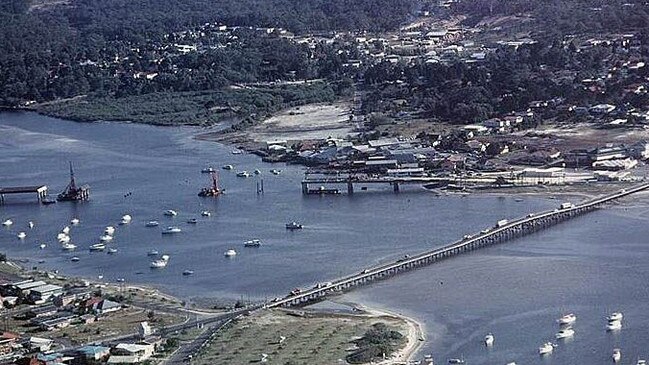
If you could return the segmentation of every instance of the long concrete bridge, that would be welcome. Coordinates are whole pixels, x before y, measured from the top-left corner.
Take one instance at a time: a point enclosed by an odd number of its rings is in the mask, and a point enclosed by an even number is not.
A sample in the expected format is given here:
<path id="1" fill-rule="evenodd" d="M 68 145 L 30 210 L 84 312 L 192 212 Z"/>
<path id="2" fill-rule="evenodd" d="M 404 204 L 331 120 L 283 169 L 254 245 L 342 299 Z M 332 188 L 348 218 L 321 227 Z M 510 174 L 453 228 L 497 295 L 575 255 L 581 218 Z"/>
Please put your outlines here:
<path id="1" fill-rule="evenodd" d="M 575 205 L 566 204 L 556 209 L 531 214 L 511 221 L 501 220 L 492 228 L 484 230 L 472 236 L 466 236 L 462 239 L 449 244 L 411 257 L 407 256 L 394 262 L 366 269 L 361 272 L 331 282 L 320 284 L 313 288 L 295 293 L 283 298 L 273 300 L 265 305 L 266 308 L 300 306 L 312 302 L 321 300 L 328 296 L 351 290 L 357 287 L 388 278 L 414 269 L 433 264 L 437 262 L 457 255 L 504 242 L 539 231 L 592 211 L 604 204 L 635 193 L 649 189 L 649 183 L 645 183 L 627 189 L 623 189 L 611 194 Z"/>

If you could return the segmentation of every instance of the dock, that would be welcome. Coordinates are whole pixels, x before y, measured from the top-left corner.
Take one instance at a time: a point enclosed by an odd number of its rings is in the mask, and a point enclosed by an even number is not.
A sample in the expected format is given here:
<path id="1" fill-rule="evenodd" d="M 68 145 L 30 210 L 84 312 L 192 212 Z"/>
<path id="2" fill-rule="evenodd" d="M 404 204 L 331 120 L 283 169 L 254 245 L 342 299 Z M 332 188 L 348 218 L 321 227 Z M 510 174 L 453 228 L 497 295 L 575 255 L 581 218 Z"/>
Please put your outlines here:
<path id="1" fill-rule="evenodd" d="M 8 187 L 0 187 L 0 204 L 4 204 L 5 200 L 5 195 L 16 194 L 36 194 L 38 201 L 41 202 L 47 195 L 48 191 L 48 187 L 45 185 L 38 185 L 34 186 L 30 186 Z"/>

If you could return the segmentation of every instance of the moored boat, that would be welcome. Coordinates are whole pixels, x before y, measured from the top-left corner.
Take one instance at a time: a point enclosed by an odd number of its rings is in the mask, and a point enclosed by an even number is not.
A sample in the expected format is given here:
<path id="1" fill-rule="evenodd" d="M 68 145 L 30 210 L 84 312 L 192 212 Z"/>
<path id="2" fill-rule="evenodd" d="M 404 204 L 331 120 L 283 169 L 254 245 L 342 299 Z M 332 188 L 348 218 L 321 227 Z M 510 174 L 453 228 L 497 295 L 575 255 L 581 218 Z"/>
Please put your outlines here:
<path id="1" fill-rule="evenodd" d="M 258 239 L 253 239 L 244 242 L 244 247 L 260 247 L 261 245 L 261 241 Z"/>
<path id="2" fill-rule="evenodd" d="M 553 344 L 551 342 L 547 342 L 543 344 L 543 345 L 539 347 L 538 351 L 540 355 L 544 355 L 552 353 L 554 348 Z"/>
<path id="3" fill-rule="evenodd" d="M 71 243 L 62 243 L 61 246 L 62 250 L 67 251 L 71 251 L 75 249 L 76 249 L 76 245 L 75 245 Z"/>
<path id="4" fill-rule="evenodd" d="M 145 225 L 145 227 L 155 227 L 159 226 L 159 222 L 157 221 L 148 221 Z"/>
<path id="5" fill-rule="evenodd" d="M 107 251 L 108 254 L 114 254 L 118 252 L 119 251 L 115 248 L 109 248 Z"/>
<path id="6" fill-rule="evenodd" d="M 484 340 L 485 346 L 492 346 L 494 343 L 494 337 L 492 333 L 488 333 L 485 337 Z"/>
<path id="7" fill-rule="evenodd" d="M 69 243 L 71 240 L 71 238 L 69 236 L 65 235 L 58 237 L 58 241 L 63 244 L 65 243 Z"/>
<path id="8" fill-rule="evenodd" d="M 132 219 L 131 215 L 125 214 L 127 215 L 122 216 L 120 223 L 122 225 L 130 224 L 132 220 Z"/>
<path id="9" fill-rule="evenodd" d="M 187 270 L 183 271 L 182 275 L 187 276 L 193 275 L 194 273 L 194 271 L 192 270 Z"/>
<path id="10" fill-rule="evenodd" d="M 106 247 L 106 245 L 102 243 L 98 243 L 90 246 L 89 249 L 91 251 L 103 251 Z"/>
<path id="11" fill-rule="evenodd" d="M 609 321 L 606 326 L 606 330 L 609 331 L 616 331 L 621 329 L 622 327 L 622 322 L 618 320 L 619 321 Z"/>
<path id="12" fill-rule="evenodd" d="M 151 250 L 146 254 L 149 256 L 156 256 L 160 253 L 156 250 Z"/>
<path id="13" fill-rule="evenodd" d="M 74 256 L 70 258 L 70 261 L 75 262 L 81 261 L 80 260 L 80 258 L 76 256 Z"/>
<path id="14" fill-rule="evenodd" d="M 571 328 L 570 328 L 561 329 L 561 330 L 555 334 L 555 338 L 557 339 L 561 339 L 568 338 L 574 336 L 574 330 Z"/>
<path id="15" fill-rule="evenodd" d="M 619 362 L 621 359 L 621 350 L 618 348 L 614 348 L 613 351 L 612 358 L 615 363 Z"/>
<path id="16" fill-rule="evenodd" d="M 170 210 L 166 210 L 163 214 L 166 216 L 172 217 L 177 215 L 178 213 L 174 210 L 168 209 Z"/>
<path id="17" fill-rule="evenodd" d="M 201 216 L 205 217 L 209 217 L 211 216 L 211 212 L 209 211 L 202 211 L 201 214 Z"/>
<path id="18" fill-rule="evenodd" d="M 201 171 L 201 173 L 211 173 L 216 171 L 215 169 L 211 167 L 206 167 L 208 168 L 203 168 Z"/>
<path id="19" fill-rule="evenodd" d="M 70 224 L 74 225 L 78 225 L 80 222 L 81 221 L 77 218 L 72 218 L 70 222 Z"/>
<path id="20" fill-rule="evenodd" d="M 251 176 L 252 175 L 248 172 L 244 170 L 245 171 L 241 171 L 236 174 L 237 177 L 241 177 L 246 178 Z"/>
<path id="21" fill-rule="evenodd" d="M 18 239 L 23 240 L 25 239 L 27 235 L 26 234 L 25 232 L 19 232 L 17 235 Z"/>
<path id="22" fill-rule="evenodd" d="M 33 221 L 29 221 L 28 223 L 28 227 L 31 229 L 33 229 L 35 225 Z"/>
<path id="23" fill-rule="evenodd" d="M 65 226 L 61 231 L 61 233 L 68 234 L 69 234 L 70 230 L 70 227 L 69 226 Z"/>
<path id="24" fill-rule="evenodd" d="M 2 224 L 3 226 L 7 227 L 13 225 L 13 221 L 10 219 L 5 220 Z"/>
<path id="25" fill-rule="evenodd" d="M 198 222 L 199 221 L 195 218 L 192 218 L 188 220 L 187 223 L 190 224 L 197 224 Z"/>
<path id="26" fill-rule="evenodd" d="M 115 228 L 112 226 L 107 226 L 104 231 L 104 234 L 109 235 L 113 235 L 115 232 Z"/>
<path id="27" fill-rule="evenodd" d="M 606 320 L 611 321 L 621 321 L 623 318 L 623 314 L 620 312 L 614 312 L 606 318 L 608 319 Z"/>
<path id="28" fill-rule="evenodd" d="M 173 234 L 182 232 L 183 231 L 179 228 L 174 226 L 170 226 L 166 228 L 162 231 L 162 234 Z"/>
<path id="29" fill-rule="evenodd" d="M 234 166 L 229 164 L 227 164 L 223 166 L 222 169 L 227 170 L 233 170 Z"/>
<path id="30" fill-rule="evenodd" d="M 150 264 L 150 267 L 155 269 L 159 268 L 163 268 L 167 266 L 170 257 L 167 255 L 162 255 L 160 259 L 152 261 Z"/>
<path id="31" fill-rule="evenodd" d="M 231 249 L 227 250 L 224 254 L 225 257 L 233 257 L 237 255 L 237 253 L 234 249 Z"/>
<path id="32" fill-rule="evenodd" d="M 103 242 L 109 242 L 113 240 L 113 236 L 109 235 L 104 235 L 100 236 L 100 241 Z"/>
<path id="33" fill-rule="evenodd" d="M 568 325 L 573 324 L 576 320 L 576 315 L 572 313 L 568 314 L 567 314 L 558 319 L 557 322 L 562 325 Z"/>

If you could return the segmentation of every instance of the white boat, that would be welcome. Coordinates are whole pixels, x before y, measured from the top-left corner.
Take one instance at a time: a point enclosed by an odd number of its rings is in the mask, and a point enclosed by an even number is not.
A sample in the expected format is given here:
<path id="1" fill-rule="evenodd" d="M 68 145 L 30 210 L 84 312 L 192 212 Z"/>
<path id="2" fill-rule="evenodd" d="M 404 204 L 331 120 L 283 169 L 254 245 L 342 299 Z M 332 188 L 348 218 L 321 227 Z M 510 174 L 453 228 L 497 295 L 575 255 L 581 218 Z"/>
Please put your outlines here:
<path id="1" fill-rule="evenodd" d="M 485 337 L 484 340 L 485 346 L 492 346 L 494 343 L 494 337 L 492 333 L 488 333 Z"/>
<path id="2" fill-rule="evenodd" d="M 107 226 L 104 231 L 105 234 L 109 235 L 113 235 L 115 232 L 115 228 L 112 226 Z"/>
<path id="3" fill-rule="evenodd" d="M 75 218 L 71 219 L 70 223 L 73 225 L 77 225 L 81 222 L 80 221 L 78 218 Z"/>
<path id="4" fill-rule="evenodd" d="M 194 271 L 192 270 L 187 270 L 183 271 L 182 275 L 187 276 L 193 275 L 194 273 Z"/>
<path id="5" fill-rule="evenodd" d="M 227 164 L 228 165 L 224 165 L 222 168 L 222 169 L 227 170 L 231 170 L 235 167 L 233 165 Z"/>
<path id="6" fill-rule="evenodd" d="M 41 249 L 43 249 L 47 247 L 47 245 L 45 244 L 40 244 L 39 247 Z"/>
<path id="7" fill-rule="evenodd" d="M 145 227 L 155 227 L 159 226 L 159 222 L 157 221 L 150 221 L 145 224 Z"/>
<path id="8" fill-rule="evenodd" d="M 573 324 L 576 320 L 577 316 L 572 313 L 568 314 L 567 314 L 558 319 L 557 322 L 562 325 L 568 325 Z"/>
<path id="9" fill-rule="evenodd" d="M 171 210 L 166 210 L 163 214 L 166 216 L 172 217 L 177 215 L 178 213 L 174 210 L 169 209 Z"/>
<path id="10" fill-rule="evenodd" d="M 13 225 L 13 221 L 10 219 L 5 220 L 2 224 L 3 226 L 7 227 Z"/>
<path id="11" fill-rule="evenodd" d="M 230 152 L 234 155 L 244 154 L 243 153 L 243 151 L 239 149 L 234 149 Z"/>
<path id="12" fill-rule="evenodd" d="M 190 218 L 192 219 L 187 220 L 187 223 L 192 224 L 197 224 L 198 222 L 199 221 L 195 218 Z"/>
<path id="13" fill-rule="evenodd" d="M 179 228 L 174 226 L 170 226 L 168 227 L 162 231 L 162 234 L 173 234 L 182 232 L 183 231 Z"/>
<path id="14" fill-rule="evenodd" d="M 90 246 L 89 249 L 91 251 L 103 251 L 106 247 L 106 245 L 102 243 L 98 243 Z"/>
<path id="15" fill-rule="evenodd" d="M 150 256 L 156 256 L 160 253 L 156 250 L 152 250 L 148 252 L 147 255 Z"/>
<path id="16" fill-rule="evenodd" d="M 516 362 L 510 362 L 508 363 L 506 364 L 508 365 L 516 365 Z"/>
<path id="17" fill-rule="evenodd" d="M 80 260 L 80 258 L 76 256 L 73 256 L 70 260 L 70 261 L 75 262 L 81 261 Z"/>
<path id="18" fill-rule="evenodd" d="M 65 226 L 61 231 L 61 233 L 63 233 L 67 235 L 67 233 L 68 235 L 70 231 L 70 227 L 69 226 Z"/>
<path id="19" fill-rule="evenodd" d="M 163 255 L 160 259 L 152 261 L 150 264 L 150 267 L 153 268 L 162 268 L 166 267 L 169 261 L 169 256 L 167 255 Z"/>
<path id="20" fill-rule="evenodd" d="M 261 241 L 258 239 L 253 239 L 244 242 L 244 247 L 260 247 L 261 245 Z"/>
<path id="21" fill-rule="evenodd" d="M 636 365 L 646 365 L 646 360 L 640 359 L 638 359 Z"/>
<path id="22" fill-rule="evenodd" d="M 66 237 L 68 237 L 68 235 L 64 233 L 58 233 L 57 235 L 57 239 L 60 240 Z"/>
<path id="23" fill-rule="evenodd" d="M 119 251 L 115 248 L 109 248 L 107 251 L 108 254 L 114 254 L 118 252 Z"/>
<path id="24" fill-rule="evenodd" d="M 249 172 L 245 171 L 241 171 L 236 174 L 237 177 L 241 177 L 246 178 L 251 176 L 251 174 Z"/>
<path id="25" fill-rule="evenodd" d="M 615 312 L 613 313 L 607 317 L 607 320 L 610 321 L 621 321 L 623 318 L 623 314 L 620 312 Z"/>
<path id="26" fill-rule="evenodd" d="M 67 251 L 71 251 L 75 249 L 76 249 L 76 245 L 75 245 L 71 243 L 63 243 L 61 246 L 62 250 Z"/>
<path id="27" fill-rule="evenodd" d="M 33 221 L 29 221 L 28 223 L 28 227 L 31 229 L 33 229 L 35 225 Z"/>
<path id="28" fill-rule="evenodd" d="M 555 338 L 557 339 L 561 339 L 568 338 L 574 336 L 574 330 L 571 328 L 570 328 L 561 329 L 561 330 L 555 334 Z"/>
<path id="29" fill-rule="evenodd" d="M 22 240 L 26 238 L 26 236 L 27 236 L 25 232 L 19 232 L 17 235 L 18 239 Z"/>
<path id="30" fill-rule="evenodd" d="M 61 243 L 68 243 L 72 240 L 71 239 L 69 236 L 65 235 L 60 237 L 59 236 L 58 241 Z"/>
<path id="31" fill-rule="evenodd" d="M 622 327 L 622 322 L 620 321 L 609 321 L 606 326 L 606 330 L 609 331 L 613 331 L 620 330 Z"/>
<path id="32" fill-rule="evenodd" d="M 208 168 L 203 168 L 201 171 L 201 173 L 212 173 L 216 171 L 215 169 L 211 167 L 206 167 Z"/>
<path id="33" fill-rule="evenodd" d="M 100 241 L 103 242 L 109 242 L 113 240 L 113 236 L 109 235 L 104 235 L 100 236 Z"/>
<path id="34" fill-rule="evenodd" d="M 621 352 L 619 348 L 614 348 L 613 351 L 612 358 L 615 363 L 619 362 L 621 359 Z"/>
<path id="35" fill-rule="evenodd" d="M 281 174 L 281 170 L 275 169 L 270 170 L 271 173 L 275 175 L 277 175 Z"/>
<path id="36" fill-rule="evenodd" d="M 227 250 L 224 254 L 225 257 L 233 257 L 237 255 L 237 253 L 234 249 L 231 249 Z"/>
<path id="37" fill-rule="evenodd" d="M 205 217 L 209 217 L 211 216 L 211 212 L 207 211 L 202 211 L 201 214 L 201 216 Z"/>
<path id="38" fill-rule="evenodd" d="M 538 350 L 539 354 L 542 355 L 551 354 L 553 351 L 554 346 L 553 345 L 551 342 L 545 342 Z"/>
<path id="39" fill-rule="evenodd" d="M 127 214 L 123 216 L 120 222 L 121 225 L 125 225 L 130 223 L 132 221 L 132 217 L 129 215 Z"/>

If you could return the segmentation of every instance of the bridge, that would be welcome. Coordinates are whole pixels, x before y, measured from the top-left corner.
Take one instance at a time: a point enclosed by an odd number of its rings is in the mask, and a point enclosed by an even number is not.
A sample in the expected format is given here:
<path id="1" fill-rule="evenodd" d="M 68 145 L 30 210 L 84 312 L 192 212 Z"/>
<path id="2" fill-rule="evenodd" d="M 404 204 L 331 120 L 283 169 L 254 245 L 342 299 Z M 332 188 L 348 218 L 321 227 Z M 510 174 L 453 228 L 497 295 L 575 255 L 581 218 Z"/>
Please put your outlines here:
<path id="1" fill-rule="evenodd" d="M 626 189 L 623 189 L 611 194 L 584 202 L 576 205 L 564 204 L 558 209 L 529 214 L 523 217 L 509 221 L 501 220 L 493 227 L 472 236 L 468 235 L 462 239 L 451 243 L 445 246 L 421 253 L 411 257 L 407 256 L 394 262 L 366 269 L 361 272 L 328 283 L 320 284 L 313 288 L 295 293 L 283 298 L 278 298 L 266 304 L 265 308 L 301 306 L 313 302 L 323 300 L 328 296 L 351 290 L 357 287 L 381 280 L 453 257 L 465 253 L 504 242 L 536 232 L 592 211 L 606 203 L 649 189 L 649 182 Z"/>
<path id="2" fill-rule="evenodd" d="M 48 188 L 46 185 L 38 185 L 36 186 L 32 186 L 10 187 L 0 187 L 0 204 L 3 204 L 5 200 L 5 195 L 10 194 L 24 194 L 29 193 L 36 194 L 39 202 L 47 196 Z"/>

